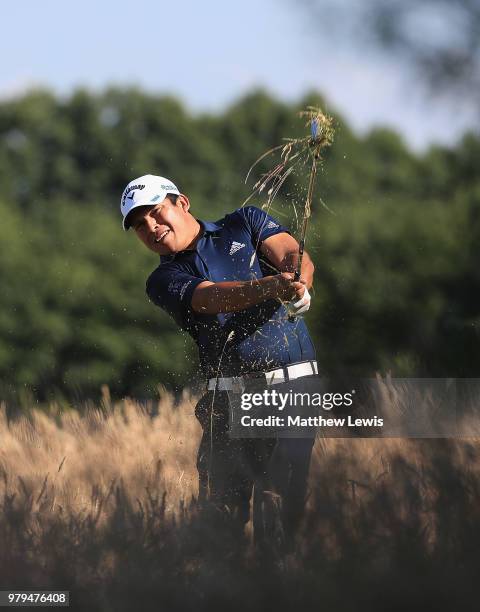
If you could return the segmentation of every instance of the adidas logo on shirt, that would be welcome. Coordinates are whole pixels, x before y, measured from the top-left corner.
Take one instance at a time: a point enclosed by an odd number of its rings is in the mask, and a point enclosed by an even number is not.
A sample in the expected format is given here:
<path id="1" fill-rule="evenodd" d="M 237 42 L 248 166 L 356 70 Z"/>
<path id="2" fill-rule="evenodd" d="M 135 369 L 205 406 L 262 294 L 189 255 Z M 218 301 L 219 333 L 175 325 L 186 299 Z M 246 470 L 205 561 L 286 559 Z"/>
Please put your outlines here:
<path id="1" fill-rule="evenodd" d="M 280 226 L 272 221 L 269 221 L 266 226 L 267 229 L 271 229 L 279 227 Z"/>
<path id="2" fill-rule="evenodd" d="M 232 255 L 238 251 L 246 246 L 244 243 L 240 243 L 235 241 L 233 241 L 230 248 L 229 255 Z"/>

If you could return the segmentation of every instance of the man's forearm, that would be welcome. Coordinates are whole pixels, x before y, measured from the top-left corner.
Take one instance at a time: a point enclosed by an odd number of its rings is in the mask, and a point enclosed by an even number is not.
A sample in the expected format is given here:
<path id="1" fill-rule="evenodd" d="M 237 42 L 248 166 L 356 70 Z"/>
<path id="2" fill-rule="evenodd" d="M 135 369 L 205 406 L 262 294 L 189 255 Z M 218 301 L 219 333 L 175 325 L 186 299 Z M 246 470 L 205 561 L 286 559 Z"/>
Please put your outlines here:
<path id="1" fill-rule="evenodd" d="M 265 277 L 257 280 L 247 281 L 230 281 L 205 284 L 199 285 L 195 291 L 192 300 L 192 308 L 199 313 L 210 314 L 224 313 L 240 311 L 255 305 L 273 297 L 272 288 L 271 277 Z"/>
<path id="2" fill-rule="evenodd" d="M 206 314 L 214 314 L 234 312 L 240 311 L 256 305 L 269 299 L 292 300 L 296 295 L 300 296 L 305 287 L 300 283 L 293 281 L 293 274 L 285 273 L 248 281 L 230 281 L 213 283 L 208 281 L 199 284 L 193 293 L 191 305 L 196 312 Z"/>
<path id="3" fill-rule="evenodd" d="M 282 232 L 282 233 L 274 235 L 266 239 L 260 246 L 260 251 L 275 268 L 281 272 L 288 272 L 295 273 L 297 266 L 299 255 L 299 246 L 297 241 L 288 233 Z M 301 276 L 306 282 L 307 289 L 311 288 L 313 281 L 314 266 L 308 253 L 305 250 L 302 261 Z"/>

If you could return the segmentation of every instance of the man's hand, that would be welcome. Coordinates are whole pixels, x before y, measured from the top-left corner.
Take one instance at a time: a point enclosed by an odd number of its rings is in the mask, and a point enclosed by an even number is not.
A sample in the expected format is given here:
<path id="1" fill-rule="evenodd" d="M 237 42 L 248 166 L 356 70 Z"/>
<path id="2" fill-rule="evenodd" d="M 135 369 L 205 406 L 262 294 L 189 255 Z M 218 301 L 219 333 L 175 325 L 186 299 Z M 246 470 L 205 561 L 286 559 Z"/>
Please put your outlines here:
<path id="1" fill-rule="evenodd" d="M 310 307 L 311 298 L 307 288 L 306 287 L 302 298 L 296 302 L 292 301 L 287 305 L 287 310 L 289 315 L 294 317 L 302 315 L 308 311 Z"/>
<path id="2" fill-rule="evenodd" d="M 294 274 L 289 272 L 284 272 L 267 278 L 271 278 L 272 282 L 276 284 L 276 290 L 273 286 L 274 295 L 271 297 L 276 297 L 283 301 L 294 301 L 296 302 L 302 299 L 306 290 L 306 280 L 301 278 L 298 282 L 294 280 Z"/>
<path id="3" fill-rule="evenodd" d="M 271 278 L 278 279 L 279 283 L 285 286 L 281 295 L 278 296 L 281 298 L 288 299 L 289 294 L 291 296 L 288 302 L 287 307 L 288 315 L 296 317 L 305 313 L 310 307 L 311 298 L 306 286 L 307 282 L 304 278 L 301 278 L 297 281 L 294 280 L 294 274 L 287 272 L 283 272 Z M 295 295 L 293 295 L 293 291 L 295 291 Z"/>

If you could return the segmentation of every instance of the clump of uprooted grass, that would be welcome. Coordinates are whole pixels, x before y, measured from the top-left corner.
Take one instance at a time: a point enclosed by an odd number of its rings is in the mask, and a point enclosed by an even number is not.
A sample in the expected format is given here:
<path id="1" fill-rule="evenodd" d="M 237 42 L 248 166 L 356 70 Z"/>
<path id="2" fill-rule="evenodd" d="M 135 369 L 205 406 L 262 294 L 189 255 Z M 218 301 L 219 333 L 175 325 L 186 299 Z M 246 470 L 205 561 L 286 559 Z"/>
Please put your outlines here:
<path id="1" fill-rule="evenodd" d="M 0 588 L 59 588 L 71 590 L 71 608 L 81 610 L 192 610 L 337 609 L 348 610 L 463 609 L 477 598 L 475 582 L 480 535 L 480 446 L 478 440 L 320 439 L 316 442 L 310 473 L 309 495 L 304 523 L 295 552 L 282 556 L 258 556 L 241 533 L 235 532 L 215 510 L 200 511 L 196 501 L 195 457 L 200 431 L 193 414 L 193 400 L 186 396 L 178 407 L 167 394 L 155 405 L 143 407 L 131 401 L 84 412 L 44 413 L 36 411 L 8 422 L 3 411 L 0 423 Z"/>

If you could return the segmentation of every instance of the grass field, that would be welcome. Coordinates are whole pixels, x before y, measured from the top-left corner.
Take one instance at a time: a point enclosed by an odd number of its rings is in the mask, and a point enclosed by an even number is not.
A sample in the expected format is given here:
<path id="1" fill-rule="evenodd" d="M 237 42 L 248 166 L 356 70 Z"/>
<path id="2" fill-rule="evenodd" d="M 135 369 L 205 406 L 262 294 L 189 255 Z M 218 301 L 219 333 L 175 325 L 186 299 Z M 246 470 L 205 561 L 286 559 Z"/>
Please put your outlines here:
<path id="1" fill-rule="evenodd" d="M 480 538 L 480 445 L 477 439 L 441 440 L 317 439 L 310 473 L 307 512 L 295 555 L 265 559 L 253 552 L 248 531 L 243 539 L 231 532 L 218 515 L 201 512 L 196 503 L 197 490 L 195 458 L 201 432 L 193 413 L 195 399 L 186 395 L 177 407 L 166 393 L 157 404 L 143 406 L 127 400 L 112 406 L 106 391 L 101 406 L 72 410 L 31 411 L 9 421 L 4 406 L 0 412 L 0 589 L 70 589 L 72 610 L 206 610 L 321 609 L 342 610 L 469 609 L 475 600 Z"/>

